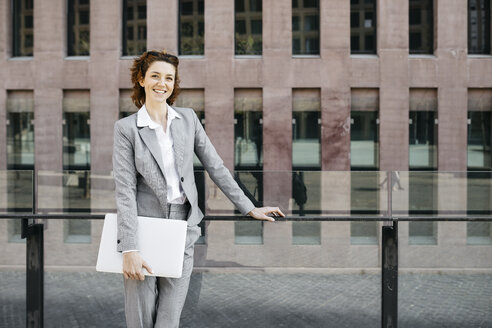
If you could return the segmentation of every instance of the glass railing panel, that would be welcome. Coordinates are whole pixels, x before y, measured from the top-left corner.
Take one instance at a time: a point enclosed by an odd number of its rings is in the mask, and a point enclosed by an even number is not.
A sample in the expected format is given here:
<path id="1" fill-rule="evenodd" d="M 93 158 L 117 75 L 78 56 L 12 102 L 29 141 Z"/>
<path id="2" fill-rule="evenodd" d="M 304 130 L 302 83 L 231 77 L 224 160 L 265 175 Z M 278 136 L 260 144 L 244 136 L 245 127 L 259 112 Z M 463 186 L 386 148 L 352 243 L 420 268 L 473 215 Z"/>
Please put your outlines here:
<path id="1" fill-rule="evenodd" d="M 468 217 L 484 218 L 491 215 L 490 205 L 492 176 L 490 172 L 436 172 L 415 171 L 400 173 L 403 190 L 393 189 L 392 199 L 393 215 L 402 217 L 411 216 L 416 218 L 412 221 L 399 221 L 399 311 L 399 327 L 413 327 L 425 325 L 480 327 L 485 322 L 492 322 L 490 311 L 490 289 L 487 282 L 492 278 L 491 221 L 465 221 Z M 434 221 L 421 221 L 418 216 L 435 217 Z M 445 221 L 447 218 L 465 220 L 454 222 Z"/>

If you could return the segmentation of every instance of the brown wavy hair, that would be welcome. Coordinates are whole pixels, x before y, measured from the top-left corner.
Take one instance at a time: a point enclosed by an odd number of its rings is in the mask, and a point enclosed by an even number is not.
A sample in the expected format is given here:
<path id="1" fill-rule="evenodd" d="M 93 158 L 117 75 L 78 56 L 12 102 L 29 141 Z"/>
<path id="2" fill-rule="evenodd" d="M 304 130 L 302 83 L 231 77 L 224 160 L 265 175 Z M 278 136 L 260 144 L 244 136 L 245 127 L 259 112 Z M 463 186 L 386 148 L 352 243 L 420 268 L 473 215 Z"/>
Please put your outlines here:
<path id="1" fill-rule="evenodd" d="M 178 71 L 179 59 L 175 56 L 169 53 L 164 50 L 160 51 L 147 51 L 135 59 L 131 68 L 131 79 L 133 86 L 133 92 L 131 97 L 134 104 L 139 108 L 145 104 L 145 89 L 138 83 L 143 80 L 148 69 L 151 64 L 156 61 L 163 61 L 172 64 L 175 69 L 175 76 L 174 89 L 172 95 L 165 101 L 171 106 L 175 101 L 180 92 Z"/>

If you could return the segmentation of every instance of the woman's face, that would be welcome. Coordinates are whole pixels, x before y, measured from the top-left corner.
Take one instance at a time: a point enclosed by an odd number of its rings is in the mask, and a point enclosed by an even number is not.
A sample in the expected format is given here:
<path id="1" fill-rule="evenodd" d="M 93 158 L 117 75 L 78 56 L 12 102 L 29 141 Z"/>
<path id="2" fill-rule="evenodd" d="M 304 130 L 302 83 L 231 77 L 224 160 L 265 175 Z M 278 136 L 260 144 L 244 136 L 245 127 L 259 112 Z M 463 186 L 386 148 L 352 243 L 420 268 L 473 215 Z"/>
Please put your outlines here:
<path id="1" fill-rule="evenodd" d="M 175 68 L 172 64 L 162 61 L 154 61 L 149 67 L 145 75 L 144 79 L 139 82 L 142 87 L 144 88 L 146 96 L 146 103 L 150 102 L 155 103 L 165 103 L 168 98 L 172 95 L 174 89 L 175 79 Z"/>

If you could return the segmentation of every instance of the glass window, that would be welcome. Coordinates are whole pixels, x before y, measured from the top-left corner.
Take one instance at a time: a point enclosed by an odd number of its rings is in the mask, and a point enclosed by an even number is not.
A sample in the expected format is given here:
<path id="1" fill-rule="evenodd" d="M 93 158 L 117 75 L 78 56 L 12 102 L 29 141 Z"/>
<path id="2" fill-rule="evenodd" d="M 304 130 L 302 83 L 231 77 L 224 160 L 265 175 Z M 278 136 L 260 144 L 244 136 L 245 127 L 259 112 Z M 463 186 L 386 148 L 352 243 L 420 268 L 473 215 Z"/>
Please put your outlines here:
<path id="1" fill-rule="evenodd" d="M 379 133 L 378 128 L 379 124 L 378 113 L 379 102 L 378 91 L 374 89 L 353 89 L 351 97 L 351 152 L 350 154 L 352 170 L 377 169 L 379 160 L 378 157 L 379 150 L 378 143 L 378 137 Z"/>
<path id="2" fill-rule="evenodd" d="M 33 26 L 33 1 L 12 1 L 13 11 L 13 26 L 12 33 L 13 31 L 12 40 L 12 57 L 23 56 L 33 56 L 33 35 L 34 31 Z"/>
<path id="3" fill-rule="evenodd" d="M 491 111 L 468 111 L 468 147 L 467 145 L 468 152 L 468 167 L 477 169 L 478 168 L 487 169 L 487 170 L 491 168 L 490 148 L 491 142 L 490 128 L 491 126 Z"/>
<path id="4" fill-rule="evenodd" d="M 409 129 L 409 169 L 426 169 L 431 170 L 437 168 L 437 127 L 436 123 L 437 105 L 437 91 L 434 89 L 410 89 L 410 96 Z"/>
<path id="5" fill-rule="evenodd" d="M 377 54 L 376 37 L 376 29 L 377 25 L 376 20 L 376 1 L 374 0 L 365 1 L 361 0 L 355 0 L 351 2 L 351 54 Z"/>
<path id="6" fill-rule="evenodd" d="M 293 89 L 293 121 L 292 136 L 293 140 L 292 149 L 293 153 L 292 158 L 293 167 L 295 170 L 304 169 L 315 169 L 319 170 L 321 166 L 320 156 L 321 144 L 320 138 L 321 134 L 320 89 Z"/>
<path id="7" fill-rule="evenodd" d="M 262 55 L 262 0 L 236 0 L 235 3 L 236 7 L 235 8 L 235 55 Z"/>
<path id="8" fill-rule="evenodd" d="M 235 124 L 234 129 L 235 151 L 234 163 L 235 165 L 235 178 L 239 185 L 246 195 L 257 207 L 262 206 L 263 196 L 263 178 L 262 174 L 263 164 L 263 156 L 262 147 L 263 143 L 262 114 L 262 89 L 236 89 L 234 93 L 234 120 Z M 235 239 L 237 244 L 261 244 L 263 241 L 263 226 L 261 222 L 235 222 Z"/>
<path id="9" fill-rule="evenodd" d="M 468 54 L 491 54 L 491 7 L 490 0 L 468 0 Z"/>
<path id="10" fill-rule="evenodd" d="M 179 0 L 179 55 L 204 55 L 204 11 L 203 0 Z"/>
<path id="11" fill-rule="evenodd" d="M 293 1 L 292 6 L 292 51 L 293 55 L 319 55 L 320 51 L 319 38 L 320 38 L 319 23 L 319 0 L 310 0 L 308 1 Z"/>
<path id="12" fill-rule="evenodd" d="M 478 171 L 474 172 L 468 172 L 467 177 L 467 215 L 491 215 L 492 211 L 491 205 L 492 189 L 492 172 L 488 171 Z M 492 222 L 467 222 L 467 245 L 492 245 Z"/>
<path id="13" fill-rule="evenodd" d="M 476 169 L 489 170 L 492 168 L 491 163 L 490 149 L 491 141 L 491 123 L 492 101 L 492 89 L 470 89 L 468 93 L 468 169 Z"/>
<path id="14" fill-rule="evenodd" d="M 8 91 L 7 100 L 7 168 L 11 170 L 34 170 L 34 101 L 32 91 Z"/>
<path id="15" fill-rule="evenodd" d="M 64 212 L 90 212 L 91 207 L 90 198 L 90 133 L 89 92 L 81 90 L 79 91 L 65 91 L 63 101 L 63 166 L 64 170 L 63 181 L 63 202 Z M 91 220 L 66 219 L 64 226 L 65 243 L 91 243 Z"/>
<path id="16" fill-rule="evenodd" d="M 434 27 L 433 24 L 433 0 L 409 0 L 409 50 L 410 54 L 432 54 L 434 49 L 433 38 Z"/>
<path id="17" fill-rule="evenodd" d="M 67 56 L 88 56 L 90 49 L 90 1 L 68 0 L 67 31 Z"/>
<path id="18" fill-rule="evenodd" d="M 122 47 L 124 56 L 134 55 L 138 55 L 146 51 L 146 31 L 147 27 L 146 16 L 146 0 L 123 0 L 123 20 L 122 24 L 123 28 L 123 34 L 122 39 L 123 43 Z"/>

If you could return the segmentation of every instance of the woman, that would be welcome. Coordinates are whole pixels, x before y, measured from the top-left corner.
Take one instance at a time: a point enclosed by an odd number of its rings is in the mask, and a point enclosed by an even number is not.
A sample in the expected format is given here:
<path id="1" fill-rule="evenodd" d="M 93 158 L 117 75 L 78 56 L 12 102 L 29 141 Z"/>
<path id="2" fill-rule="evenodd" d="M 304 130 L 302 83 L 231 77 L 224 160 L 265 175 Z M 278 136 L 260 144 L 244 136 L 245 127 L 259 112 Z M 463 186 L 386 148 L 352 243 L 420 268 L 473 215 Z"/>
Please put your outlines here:
<path id="1" fill-rule="evenodd" d="M 113 168 L 116 191 L 116 203 L 118 215 L 118 251 L 123 252 L 123 267 L 125 294 L 125 313 L 128 327 L 177 327 L 188 289 L 193 263 L 194 244 L 201 234 L 197 224 L 204 218 L 198 206 L 193 170 L 193 153 L 197 155 L 212 179 L 243 214 L 260 220 L 275 221 L 267 215 L 285 216 L 277 207 L 256 208 L 237 185 L 215 150 L 193 110 L 188 108 L 171 107 L 179 93 L 178 58 L 165 52 L 149 51 L 134 60 L 131 72 L 133 87 L 132 101 L 141 109 L 136 113 L 116 122 L 114 130 Z M 140 256 L 136 239 L 137 215 L 143 216 L 187 220 L 188 225 L 183 266 L 183 275 L 180 279 L 144 276 L 142 268 L 152 273 L 152 269 Z"/>

